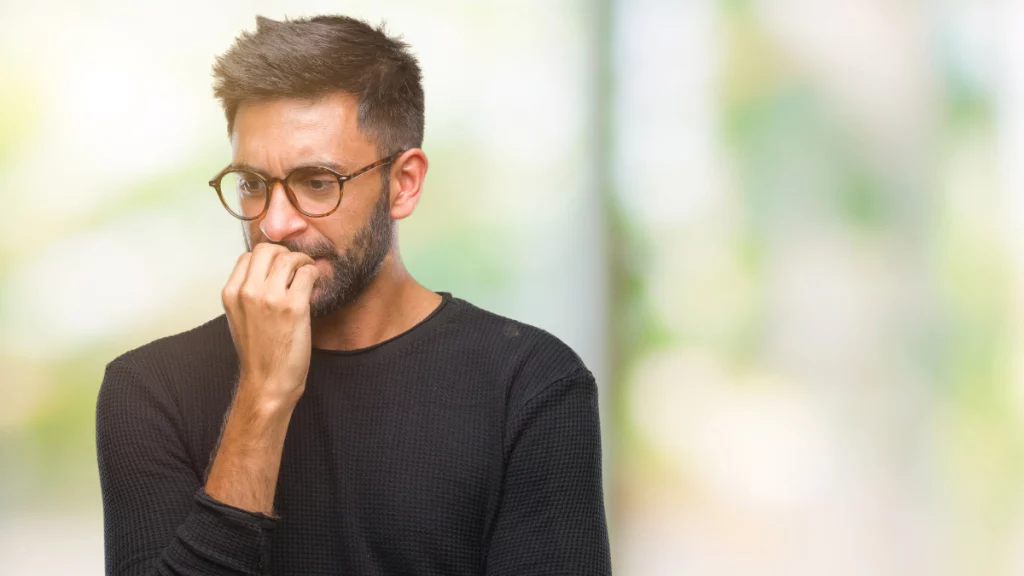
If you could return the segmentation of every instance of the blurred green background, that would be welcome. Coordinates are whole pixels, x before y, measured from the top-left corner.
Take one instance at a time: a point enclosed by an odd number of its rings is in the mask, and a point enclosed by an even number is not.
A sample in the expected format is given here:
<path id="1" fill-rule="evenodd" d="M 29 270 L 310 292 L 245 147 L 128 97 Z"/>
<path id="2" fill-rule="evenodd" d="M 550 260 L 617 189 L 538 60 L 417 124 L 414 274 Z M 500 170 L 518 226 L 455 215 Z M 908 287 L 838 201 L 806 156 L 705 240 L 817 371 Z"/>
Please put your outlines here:
<path id="1" fill-rule="evenodd" d="M 1024 185 L 1024 6 L 1006 0 L 726 0 L 223 2 L 2 1 L 0 14 L 0 574 L 102 574 L 102 522 L 93 433 L 95 400 L 105 363 L 127 349 L 192 327 L 221 313 L 219 292 L 243 246 L 240 225 L 226 214 L 205 182 L 231 159 L 224 120 L 210 90 L 212 60 L 261 14 L 274 18 L 338 12 L 388 23 L 421 57 L 427 97 L 426 149 L 431 165 L 421 206 L 399 227 L 403 257 L 420 282 L 556 333 L 578 351 L 601 381 L 607 500 L 616 573 L 625 575 L 1024 574 L 1024 198 L 1011 191 Z"/>

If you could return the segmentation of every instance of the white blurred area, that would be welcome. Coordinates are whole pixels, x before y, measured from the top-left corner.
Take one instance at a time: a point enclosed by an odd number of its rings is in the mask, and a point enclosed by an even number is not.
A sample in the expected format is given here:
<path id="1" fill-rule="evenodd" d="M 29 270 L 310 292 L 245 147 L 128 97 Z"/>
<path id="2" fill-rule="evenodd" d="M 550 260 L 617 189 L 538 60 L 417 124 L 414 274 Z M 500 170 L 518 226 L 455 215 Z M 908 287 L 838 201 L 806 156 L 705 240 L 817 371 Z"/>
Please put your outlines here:
<path id="1" fill-rule="evenodd" d="M 0 237 L 0 476 L 0 574 L 102 574 L 102 522 L 89 418 L 104 363 L 120 352 L 219 315 L 219 290 L 243 245 L 239 226 L 225 213 L 205 181 L 230 160 L 223 116 L 211 93 L 210 65 L 258 13 L 275 18 L 336 12 L 389 23 L 422 59 L 427 99 L 426 151 L 431 161 L 424 199 L 400 231 L 403 258 L 424 284 L 551 331 L 574 347 L 600 379 L 605 437 L 606 492 L 616 575 L 1009 575 L 1024 573 L 1024 373 L 1024 180 L 1024 4 L 1004 1 L 769 0 L 461 1 L 418 2 L 88 3 L 6 3 L 0 10 L 0 194 L 4 209 Z"/>

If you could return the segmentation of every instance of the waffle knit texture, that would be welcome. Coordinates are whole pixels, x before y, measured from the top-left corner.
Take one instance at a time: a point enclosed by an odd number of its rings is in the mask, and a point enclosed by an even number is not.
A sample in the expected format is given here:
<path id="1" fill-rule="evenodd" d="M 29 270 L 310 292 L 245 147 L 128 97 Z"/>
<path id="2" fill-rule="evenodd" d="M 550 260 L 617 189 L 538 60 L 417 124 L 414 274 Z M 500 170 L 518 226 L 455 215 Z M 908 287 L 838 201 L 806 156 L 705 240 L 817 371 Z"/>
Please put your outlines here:
<path id="1" fill-rule="evenodd" d="M 238 361 L 224 314 L 184 333 L 162 338 L 119 356 L 107 365 L 97 401 L 96 438 L 104 513 L 106 571 L 114 575 L 510 575 L 609 575 L 611 571 L 602 482 L 598 393 L 593 375 L 567 345 L 541 329 L 490 313 L 445 292 L 436 310 L 410 330 L 377 345 L 352 352 L 313 349 L 304 394 L 294 408 L 284 445 L 272 516 L 249 512 L 215 500 L 202 490 L 238 377 Z"/>

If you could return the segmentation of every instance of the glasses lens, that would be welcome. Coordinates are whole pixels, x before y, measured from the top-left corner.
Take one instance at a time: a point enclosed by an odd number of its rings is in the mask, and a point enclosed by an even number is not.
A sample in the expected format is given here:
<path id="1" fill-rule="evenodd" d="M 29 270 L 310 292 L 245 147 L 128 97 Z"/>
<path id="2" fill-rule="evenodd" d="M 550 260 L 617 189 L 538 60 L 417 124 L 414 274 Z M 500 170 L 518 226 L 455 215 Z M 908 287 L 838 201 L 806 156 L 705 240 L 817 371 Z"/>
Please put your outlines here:
<path id="1" fill-rule="evenodd" d="M 254 173 L 244 171 L 228 172 L 222 177 L 220 185 L 221 195 L 227 205 L 228 209 L 238 217 L 251 218 L 259 215 L 263 210 L 266 204 L 267 190 L 265 183 Z"/>
<path id="2" fill-rule="evenodd" d="M 288 187 L 294 194 L 301 209 L 306 212 L 313 215 L 321 215 L 332 211 L 338 206 L 341 196 L 341 183 L 336 175 L 326 170 L 315 168 L 299 169 L 290 175 L 287 180 Z"/>

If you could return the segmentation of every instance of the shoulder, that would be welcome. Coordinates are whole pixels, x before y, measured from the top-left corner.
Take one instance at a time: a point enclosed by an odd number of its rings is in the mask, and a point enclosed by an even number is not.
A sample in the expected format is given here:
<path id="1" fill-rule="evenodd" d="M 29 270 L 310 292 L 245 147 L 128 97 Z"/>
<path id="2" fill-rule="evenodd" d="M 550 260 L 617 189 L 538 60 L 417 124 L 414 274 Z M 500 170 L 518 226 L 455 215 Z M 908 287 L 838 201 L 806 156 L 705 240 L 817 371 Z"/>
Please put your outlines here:
<path id="1" fill-rule="evenodd" d="M 179 333 L 160 338 L 125 352 L 110 361 L 107 367 L 108 372 L 116 367 L 130 371 L 149 381 L 169 384 L 186 378 L 197 371 L 204 371 L 214 367 L 233 367 L 237 361 L 227 322 L 226 316 L 223 314 L 200 325 Z"/>
<path id="2" fill-rule="evenodd" d="M 507 385 L 506 396 L 508 409 L 514 410 L 549 386 L 571 378 L 593 380 L 593 376 L 577 353 L 561 339 L 544 329 L 480 308 L 462 299 L 452 298 L 458 310 L 450 316 L 450 322 L 465 330 L 467 349 L 478 357 L 486 358 L 498 368 L 498 376 Z"/>

